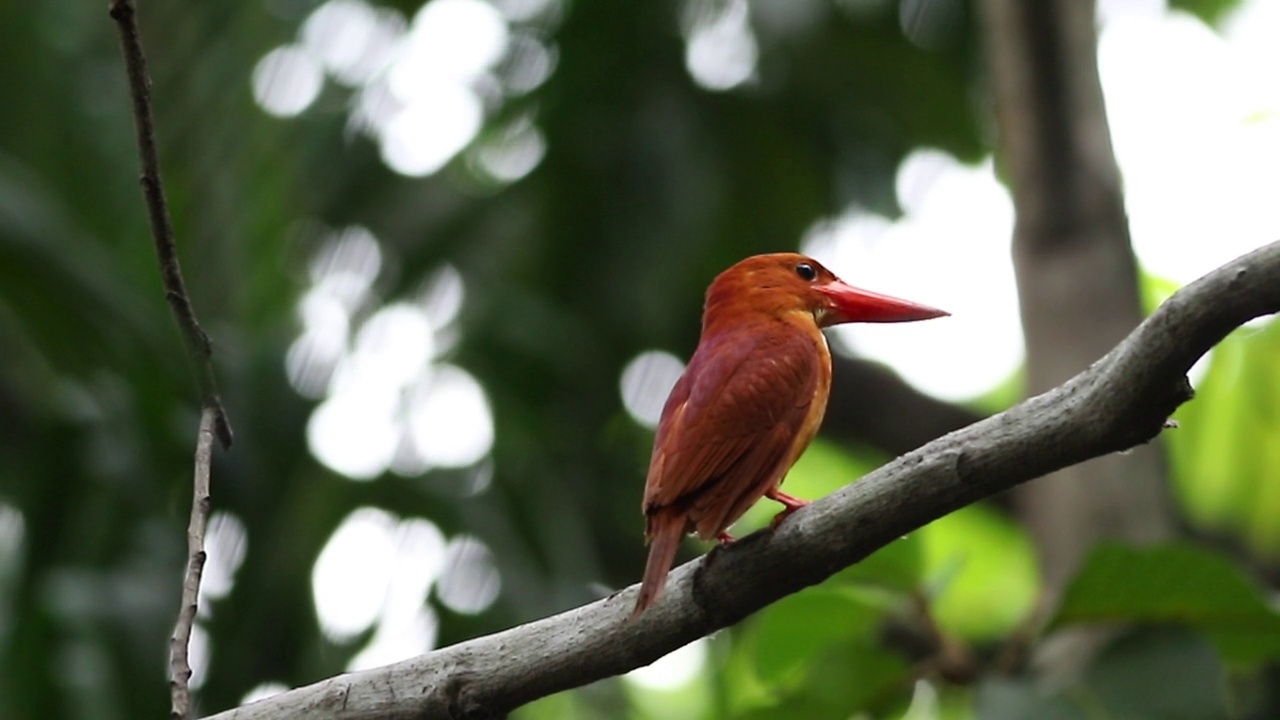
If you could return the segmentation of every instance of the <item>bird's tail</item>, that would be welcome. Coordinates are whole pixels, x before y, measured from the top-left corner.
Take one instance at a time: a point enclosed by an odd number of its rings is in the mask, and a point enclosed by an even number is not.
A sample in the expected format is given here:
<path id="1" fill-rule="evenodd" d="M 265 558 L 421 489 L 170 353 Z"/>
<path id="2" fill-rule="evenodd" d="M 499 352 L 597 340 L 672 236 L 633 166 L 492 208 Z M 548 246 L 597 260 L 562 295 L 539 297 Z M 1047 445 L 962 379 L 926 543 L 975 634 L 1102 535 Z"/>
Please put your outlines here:
<path id="1" fill-rule="evenodd" d="M 683 516 L 659 512 L 649 517 L 648 537 L 651 544 L 638 599 L 631 616 L 636 617 L 653 605 L 665 586 L 668 574 L 673 563 L 684 531 L 686 522 Z"/>

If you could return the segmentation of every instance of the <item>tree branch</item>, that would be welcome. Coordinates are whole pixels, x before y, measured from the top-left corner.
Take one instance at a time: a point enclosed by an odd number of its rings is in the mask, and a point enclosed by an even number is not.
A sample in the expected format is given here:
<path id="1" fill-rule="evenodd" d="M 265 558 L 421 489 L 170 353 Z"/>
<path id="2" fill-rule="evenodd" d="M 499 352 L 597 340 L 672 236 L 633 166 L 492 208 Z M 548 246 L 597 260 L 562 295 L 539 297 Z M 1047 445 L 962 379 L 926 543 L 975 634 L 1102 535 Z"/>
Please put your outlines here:
<path id="1" fill-rule="evenodd" d="M 136 21 L 136 8 L 133 0 L 112 0 L 109 11 L 111 18 L 116 22 L 130 87 L 140 164 L 140 178 L 167 300 L 182 334 L 186 351 L 198 383 L 202 407 L 214 408 L 217 436 L 224 449 L 231 447 L 233 436 L 228 417 L 222 405 L 211 363 L 212 344 L 209 338 L 197 321 L 184 281 L 177 253 L 174 232 L 160 175 L 158 155 L 156 148 L 154 118 L 150 96 L 150 81 Z"/>
<path id="2" fill-rule="evenodd" d="M 190 637 L 198 609 L 199 588 L 206 559 L 204 540 L 210 505 L 210 472 L 216 413 L 214 408 L 207 407 L 202 410 L 198 432 L 194 471 L 192 507 L 187 535 L 188 545 L 188 560 L 184 577 L 180 610 L 175 628 L 170 640 L 170 682 L 172 703 L 170 717 L 184 719 L 191 716 L 189 682 L 192 672 L 188 659 Z"/>
<path id="3" fill-rule="evenodd" d="M 182 335 L 187 356 L 196 377 L 202 406 L 196 447 L 192 505 L 188 530 L 188 559 L 183 580 L 181 605 L 170 645 L 170 663 L 171 719 L 183 720 L 191 717 L 189 642 L 197 610 L 199 591 L 205 561 L 204 540 L 210 504 L 210 472 L 213 438 L 216 434 L 223 448 L 229 448 L 234 436 L 219 395 L 212 367 L 210 339 L 199 325 L 185 285 L 178 258 L 173 227 L 160 175 L 150 91 L 150 79 L 136 21 L 136 9 L 133 0 L 112 0 L 108 11 L 117 27 L 130 88 L 140 164 L 140 178 L 166 298 Z"/>
<path id="4" fill-rule="evenodd" d="M 524 703 L 645 665 L 694 640 L 731 625 L 780 598 L 820 582 L 907 533 L 961 507 L 1068 465 L 1152 440 L 1175 408 L 1193 395 L 1185 374 L 1192 364 L 1232 330 L 1253 317 L 1280 311 L 1280 245 L 1279 241 L 1236 260 L 1180 290 L 1100 361 L 1059 387 L 913 451 L 791 516 L 774 530 L 761 531 L 674 570 L 663 601 L 636 620 L 629 619 L 635 586 L 586 606 L 380 668 L 338 676 L 213 716 L 217 720 L 343 719 L 348 720 L 499 718 Z"/>

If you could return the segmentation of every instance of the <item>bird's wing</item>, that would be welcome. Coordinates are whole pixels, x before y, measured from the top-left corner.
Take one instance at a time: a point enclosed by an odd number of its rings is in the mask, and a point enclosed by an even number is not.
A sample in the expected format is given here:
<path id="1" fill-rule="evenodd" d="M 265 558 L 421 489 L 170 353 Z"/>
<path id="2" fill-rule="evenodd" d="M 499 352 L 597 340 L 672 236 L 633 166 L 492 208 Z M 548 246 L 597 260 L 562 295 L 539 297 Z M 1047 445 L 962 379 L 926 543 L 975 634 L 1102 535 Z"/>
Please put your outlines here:
<path id="1" fill-rule="evenodd" d="M 644 507 L 647 515 L 666 507 L 689 512 L 690 521 L 704 537 L 721 532 L 775 483 L 788 468 L 782 467 L 807 422 L 822 369 L 820 352 L 808 334 L 782 325 L 764 331 L 740 332 L 706 342 L 705 338 L 663 410 L 647 480 Z"/>

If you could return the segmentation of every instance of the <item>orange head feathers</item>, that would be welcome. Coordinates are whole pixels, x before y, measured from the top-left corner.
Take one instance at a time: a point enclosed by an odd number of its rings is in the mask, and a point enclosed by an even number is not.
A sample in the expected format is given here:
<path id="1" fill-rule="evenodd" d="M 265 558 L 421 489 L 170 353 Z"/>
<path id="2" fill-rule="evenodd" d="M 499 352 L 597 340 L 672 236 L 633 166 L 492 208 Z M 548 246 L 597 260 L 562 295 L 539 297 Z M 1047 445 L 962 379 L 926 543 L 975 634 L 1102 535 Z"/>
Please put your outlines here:
<path id="1" fill-rule="evenodd" d="M 947 312 L 852 287 L 815 261 L 797 253 L 779 253 L 746 258 L 717 276 L 707 291 L 700 342 L 684 374 L 675 385 L 662 411 L 647 478 L 643 507 L 650 550 L 635 615 L 652 605 L 663 588 L 682 535 L 693 531 L 705 540 L 728 540 L 727 529 L 760 497 L 769 497 L 785 505 L 775 522 L 805 503 L 778 490 L 784 476 L 811 441 L 824 415 L 830 384 L 831 358 L 820 328 L 847 322 L 902 322 L 946 316 Z"/>
<path id="2" fill-rule="evenodd" d="M 945 311 L 849 286 L 815 260 L 796 253 L 778 253 L 748 257 L 716 276 L 707 291 L 702 333 L 708 332 L 708 327 L 730 322 L 744 313 L 766 313 L 780 317 L 788 313 L 809 314 L 818 328 L 849 322 L 898 322 L 928 319 L 949 315 Z"/>

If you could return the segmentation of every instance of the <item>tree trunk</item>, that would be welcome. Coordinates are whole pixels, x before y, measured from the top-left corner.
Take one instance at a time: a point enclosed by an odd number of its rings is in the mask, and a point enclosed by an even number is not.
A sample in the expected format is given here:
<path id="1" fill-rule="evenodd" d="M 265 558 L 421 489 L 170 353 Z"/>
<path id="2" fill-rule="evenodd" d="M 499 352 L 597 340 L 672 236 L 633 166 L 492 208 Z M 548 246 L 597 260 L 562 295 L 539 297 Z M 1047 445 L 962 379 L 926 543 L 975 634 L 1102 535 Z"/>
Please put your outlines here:
<path id="1" fill-rule="evenodd" d="M 1141 316 L 1136 265 L 1130 242 L 1119 174 L 1112 149 L 1097 67 L 1094 3 L 1081 0 L 984 0 L 980 3 L 997 112 L 1000 160 L 1011 185 L 1016 211 L 1013 250 L 1026 343 L 1028 394 L 1037 394 L 1057 385 L 1095 361 L 1139 323 Z M 1154 443 L 1059 471 L 1019 489 L 1014 502 L 1037 542 L 1048 604 L 1050 608 L 1090 546 L 1104 538 L 1146 543 L 1171 536 L 1174 526 L 1161 448 Z"/>

